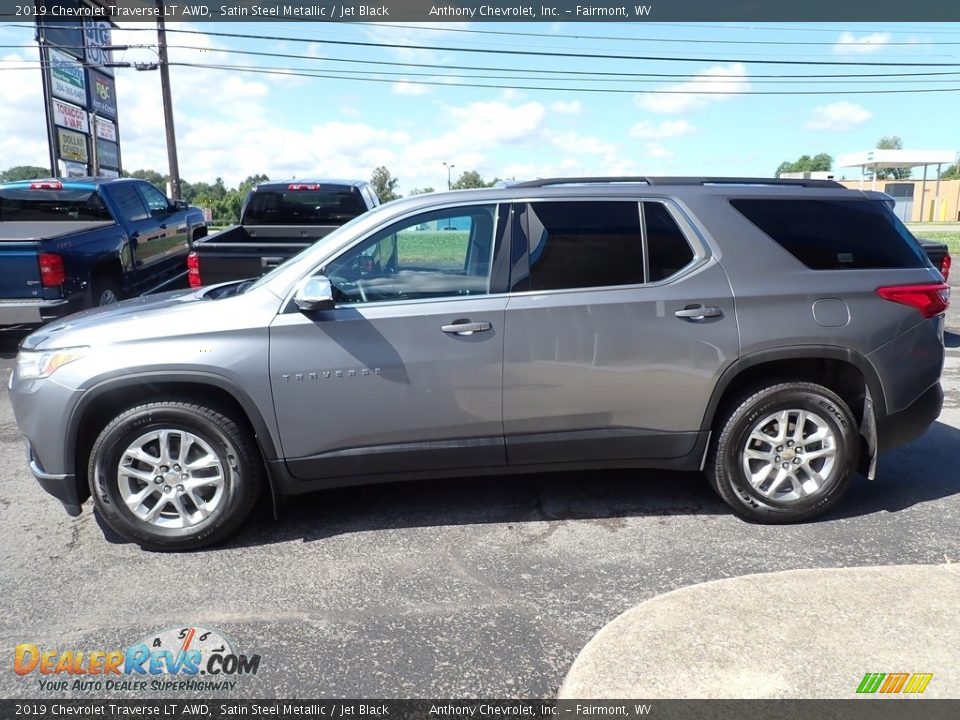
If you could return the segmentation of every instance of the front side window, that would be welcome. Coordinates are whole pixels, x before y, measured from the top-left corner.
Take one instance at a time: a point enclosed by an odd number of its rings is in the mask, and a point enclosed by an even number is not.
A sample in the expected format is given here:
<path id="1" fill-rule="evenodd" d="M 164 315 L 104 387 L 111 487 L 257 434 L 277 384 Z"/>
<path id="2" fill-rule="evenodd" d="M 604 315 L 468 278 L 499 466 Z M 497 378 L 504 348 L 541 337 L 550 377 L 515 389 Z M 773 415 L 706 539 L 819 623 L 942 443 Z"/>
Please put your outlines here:
<path id="1" fill-rule="evenodd" d="M 644 283 L 643 246 L 639 204 L 635 202 L 573 201 L 569 202 L 536 202 L 526 205 L 524 223 L 529 255 L 529 276 L 514 278 L 514 290 L 547 290 L 628 285 Z"/>
<path id="2" fill-rule="evenodd" d="M 497 220 L 495 204 L 454 208 L 426 213 L 409 218 L 382 231 L 349 250 L 325 267 L 323 272 L 330 279 L 336 301 L 342 304 L 481 295 L 489 293 L 491 267 L 495 241 Z"/>
<path id="3" fill-rule="evenodd" d="M 157 216 L 163 215 L 168 213 L 170 208 L 169 203 L 165 195 L 151 185 L 145 184 L 138 184 L 137 189 L 150 211 L 152 215 Z"/>

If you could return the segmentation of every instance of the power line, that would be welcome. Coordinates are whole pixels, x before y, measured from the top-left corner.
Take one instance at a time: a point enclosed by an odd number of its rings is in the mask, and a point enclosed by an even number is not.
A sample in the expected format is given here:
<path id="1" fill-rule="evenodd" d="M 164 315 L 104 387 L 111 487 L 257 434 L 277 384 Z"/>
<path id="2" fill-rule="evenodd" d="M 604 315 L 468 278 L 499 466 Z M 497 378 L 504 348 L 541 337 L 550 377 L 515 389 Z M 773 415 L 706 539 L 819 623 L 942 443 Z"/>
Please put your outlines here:
<path id="1" fill-rule="evenodd" d="M 467 83 L 417 80 L 408 82 L 412 84 L 433 86 L 552 91 L 612 94 L 700 95 L 860 95 L 955 92 L 960 91 L 960 87 L 944 88 L 891 89 L 863 90 L 802 90 L 760 91 L 742 90 L 716 92 L 701 90 L 643 90 L 619 88 L 581 88 L 517 85 Z M 396 83 L 396 79 L 377 78 L 359 75 L 350 78 L 319 72 L 299 72 L 275 70 L 263 68 L 243 68 L 233 65 L 222 65 L 198 63 L 170 62 L 170 66 L 186 67 L 245 72 L 255 74 L 280 75 L 361 82 Z"/>
<path id="2" fill-rule="evenodd" d="M 340 40 L 203 31 L 180 29 L 169 29 L 171 33 L 189 34 L 246 39 L 370 48 L 388 48 L 410 50 L 425 50 L 446 52 L 528 56 L 579 59 L 637 60 L 650 61 L 733 63 L 778 65 L 857 66 L 904 67 L 960 67 L 960 62 L 947 63 L 838 61 L 786 60 L 729 58 L 630 55 L 495 49 L 485 48 L 447 47 L 443 46 Z"/>

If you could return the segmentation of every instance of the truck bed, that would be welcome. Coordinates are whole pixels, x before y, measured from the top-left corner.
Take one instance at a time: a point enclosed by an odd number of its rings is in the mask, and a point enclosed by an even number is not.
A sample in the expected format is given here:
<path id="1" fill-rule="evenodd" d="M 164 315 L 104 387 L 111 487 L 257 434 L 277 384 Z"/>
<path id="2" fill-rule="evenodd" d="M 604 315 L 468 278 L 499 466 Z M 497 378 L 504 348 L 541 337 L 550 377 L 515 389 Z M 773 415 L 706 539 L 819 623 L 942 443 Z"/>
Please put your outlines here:
<path id="1" fill-rule="evenodd" d="M 79 232 L 115 224 L 113 221 L 82 221 L 54 221 L 6 221 L 0 222 L 0 243 L 11 242 L 36 241 L 46 239 L 52 239 Z"/>
<path id="2" fill-rule="evenodd" d="M 193 250 L 198 260 L 203 284 L 208 285 L 240 279 L 258 277 L 271 270 L 327 235 L 339 226 L 333 225 L 238 225 L 201 239 L 194 244 Z"/>

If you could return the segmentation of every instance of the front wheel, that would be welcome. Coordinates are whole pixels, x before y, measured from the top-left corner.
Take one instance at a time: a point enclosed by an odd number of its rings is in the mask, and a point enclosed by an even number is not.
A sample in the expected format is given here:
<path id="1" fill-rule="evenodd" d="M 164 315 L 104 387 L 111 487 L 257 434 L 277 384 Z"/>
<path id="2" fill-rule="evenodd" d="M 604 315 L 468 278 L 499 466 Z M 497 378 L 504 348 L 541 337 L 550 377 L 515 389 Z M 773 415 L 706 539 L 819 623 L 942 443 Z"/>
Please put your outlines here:
<path id="1" fill-rule="evenodd" d="M 859 450 L 860 437 L 854 417 L 846 403 L 828 388 L 808 382 L 787 382 L 764 388 L 747 397 L 721 422 L 707 468 L 708 479 L 727 504 L 739 515 L 750 520 L 768 523 L 786 523 L 807 520 L 823 513 L 835 505 L 848 490 L 854 476 Z"/>
<path id="2" fill-rule="evenodd" d="M 95 506 L 109 526 L 126 539 L 152 550 L 190 550 L 213 544 L 232 534 L 247 517 L 255 504 L 262 481 L 262 467 L 254 440 L 236 421 L 215 409 L 183 402 L 155 402 L 134 407 L 121 414 L 104 428 L 92 448 L 88 469 L 88 475 Z"/>

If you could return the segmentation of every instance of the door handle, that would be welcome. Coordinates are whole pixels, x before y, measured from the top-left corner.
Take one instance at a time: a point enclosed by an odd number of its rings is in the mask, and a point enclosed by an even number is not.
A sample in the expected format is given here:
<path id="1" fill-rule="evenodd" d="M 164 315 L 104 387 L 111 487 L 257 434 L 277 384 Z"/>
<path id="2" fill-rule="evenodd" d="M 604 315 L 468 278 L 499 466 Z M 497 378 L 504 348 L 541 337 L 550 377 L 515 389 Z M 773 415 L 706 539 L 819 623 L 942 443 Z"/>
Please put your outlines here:
<path id="1" fill-rule="evenodd" d="M 723 313 L 722 309 L 718 307 L 706 307 L 702 305 L 690 306 L 675 312 L 676 318 L 698 321 L 710 317 L 720 317 Z"/>
<path id="2" fill-rule="evenodd" d="M 492 329 L 491 323 L 484 321 L 479 322 L 461 321 L 455 321 L 454 323 L 442 326 L 441 329 L 444 333 L 455 334 L 461 336 L 469 336 L 477 332 L 488 331 Z"/>

